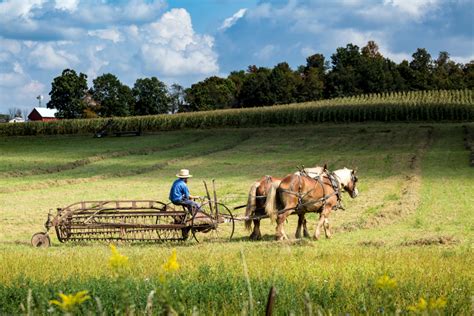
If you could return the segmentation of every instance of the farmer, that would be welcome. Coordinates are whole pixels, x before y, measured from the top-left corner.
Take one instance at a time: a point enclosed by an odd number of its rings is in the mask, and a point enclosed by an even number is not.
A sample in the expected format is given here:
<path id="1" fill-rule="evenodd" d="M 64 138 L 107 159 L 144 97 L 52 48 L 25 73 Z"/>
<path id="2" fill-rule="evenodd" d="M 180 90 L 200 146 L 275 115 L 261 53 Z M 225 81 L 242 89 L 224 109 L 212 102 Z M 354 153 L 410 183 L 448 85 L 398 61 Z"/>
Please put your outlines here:
<path id="1" fill-rule="evenodd" d="M 186 207 L 191 214 L 193 214 L 193 211 L 199 209 L 201 206 L 192 199 L 200 198 L 197 196 L 191 196 L 188 189 L 187 184 L 188 179 L 192 177 L 189 173 L 189 169 L 181 169 L 177 175 L 178 179 L 174 181 L 170 191 L 169 198 L 173 204 L 178 205 L 182 205 Z"/>

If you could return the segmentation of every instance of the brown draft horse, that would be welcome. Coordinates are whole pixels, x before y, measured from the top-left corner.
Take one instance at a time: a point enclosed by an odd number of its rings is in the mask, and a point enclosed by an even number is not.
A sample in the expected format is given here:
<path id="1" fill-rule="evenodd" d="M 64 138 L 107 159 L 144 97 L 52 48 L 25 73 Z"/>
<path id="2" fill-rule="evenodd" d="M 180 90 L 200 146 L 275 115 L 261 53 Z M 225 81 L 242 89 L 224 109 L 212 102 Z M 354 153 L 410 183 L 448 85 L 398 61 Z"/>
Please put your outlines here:
<path id="1" fill-rule="evenodd" d="M 278 240 L 289 239 L 284 231 L 284 223 L 287 217 L 292 213 L 303 214 L 310 212 L 316 212 L 321 214 L 314 235 L 314 239 L 319 239 L 321 226 L 323 227 L 327 238 L 331 236 L 328 219 L 330 212 L 338 206 L 339 196 L 342 190 L 347 191 L 353 199 L 358 196 L 358 190 L 356 186 L 358 180 L 353 170 L 345 168 L 337 170 L 333 173 L 325 172 L 315 179 L 305 175 L 291 174 L 282 179 L 280 183 L 271 187 L 268 193 L 265 211 L 272 218 L 276 218 L 277 223 L 276 232 L 276 237 Z"/>
<path id="2" fill-rule="evenodd" d="M 245 216 L 248 218 L 245 222 L 246 229 L 250 230 L 253 222 L 254 226 L 253 230 L 250 236 L 250 240 L 257 240 L 261 239 L 260 222 L 261 218 L 266 216 L 265 208 L 267 195 L 270 189 L 273 185 L 278 186 L 283 178 L 279 178 L 270 176 L 264 176 L 253 184 L 249 190 L 248 199 Z M 326 171 L 326 165 L 323 167 L 317 166 L 313 168 L 306 168 L 301 171 L 294 173 L 297 174 L 305 174 L 311 177 L 315 177 Z M 306 226 L 306 220 L 303 213 L 302 215 L 300 215 L 298 223 L 297 238 L 300 238 L 301 226 L 304 226 L 305 236 L 309 237 Z"/>

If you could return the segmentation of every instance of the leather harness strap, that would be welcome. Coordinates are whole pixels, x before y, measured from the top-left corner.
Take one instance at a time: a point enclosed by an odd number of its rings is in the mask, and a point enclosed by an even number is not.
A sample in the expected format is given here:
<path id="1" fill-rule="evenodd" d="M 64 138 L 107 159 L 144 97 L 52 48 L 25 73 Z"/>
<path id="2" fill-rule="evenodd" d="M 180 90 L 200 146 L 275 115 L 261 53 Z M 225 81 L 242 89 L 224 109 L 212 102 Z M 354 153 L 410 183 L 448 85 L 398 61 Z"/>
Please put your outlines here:
<path id="1" fill-rule="evenodd" d="M 296 193 L 291 186 L 291 190 L 283 189 L 279 187 L 278 189 L 283 192 L 294 195 L 298 196 L 298 203 L 296 207 L 293 207 L 282 210 L 278 213 L 282 213 L 289 210 L 293 209 L 297 212 L 306 205 L 311 204 L 322 202 L 321 209 L 325 205 L 328 199 L 334 195 L 336 195 L 338 203 L 337 207 L 341 209 L 341 197 L 339 187 L 339 182 L 336 175 L 331 172 L 326 172 L 322 174 L 322 175 L 326 175 L 330 182 L 333 192 L 329 194 L 326 194 L 325 187 L 320 175 L 314 177 L 310 177 L 306 172 L 302 175 L 296 175 L 298 178 L 298 190 Z M 315 190 L 315 187 L 305 193 L 301 193 L 301 176 L 305 176 L 311 179 L 315 180 L 321 185 L 323 192 L 323 197 L 317 200 L 312 200 L 305 202 L 302 201 L 308 194 Z"/>

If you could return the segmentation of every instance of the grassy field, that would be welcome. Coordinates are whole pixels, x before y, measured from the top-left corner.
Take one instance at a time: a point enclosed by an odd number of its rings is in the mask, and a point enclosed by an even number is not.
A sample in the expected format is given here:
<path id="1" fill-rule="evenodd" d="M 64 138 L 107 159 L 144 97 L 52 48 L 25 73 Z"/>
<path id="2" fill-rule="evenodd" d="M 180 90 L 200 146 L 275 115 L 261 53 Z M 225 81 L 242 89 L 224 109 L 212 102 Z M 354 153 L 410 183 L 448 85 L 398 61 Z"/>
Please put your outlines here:
<path id="1" fill-rule="evenodd" d="M 474 281 L 472 272 L 474 225 L 474 168 L 469 167 L 469 152 L 463 147 L 463 130 L 460 124 L 374 124 L 306 125 L 296 127 L 189 130 L 156 133 L 135 137 L 93 139 L 90 135 L 18 137 L 0 137 L 0 314 L 60 312 L 60 308 L 47 302 L 58 298 L 58 293 L 73 294 L 86 289 L 91 298 L 76 306 L 74 312 L 156 314 L 173 311 L 183 314 L 263 314 L 271 285 L 277 289 L 275 309 L 278 314 L 394 313 L 472 314 Z M 84 244 L 60 244 L 53 235 L 53 247 L 46 249 L 35 249 L 28 245 L 32 234 L 41 230 L 49 210 L 83 200 L 152 199 L 167 201 L 169 188 L 179 168 L 189 168 L 194 176 L 189 184 L 193 194 L 204 195 L 202 180 L 216 180 L 220 200 L 231 207 L 246 203 L 248 189 L 253 181 L 266 174 L 281 176 L 294 171 L 296 165 L 312 166 L 325 163 L 332 169 L 358 167 L 360 196 L 352 201 L 346 194 L 343 199 L 347 210 L 334 212 L 330 217 L 335 233 L 332 239 L 319 241 L 291 239 L 287 242 L 273 242 L 275 225 L 268 220 L 262 222 L 263 241 L 249 242 L 243 223 L 238 221 L 234 241 L 224 243 L 196 243 L 192 241 L 156 244 L 117 244 L 118 251 L 129 259 L 119 272 L 110 266 L 111 251 L 106 243 Z M 179 269 L 175 271 L 166 265 L 175 248 Z M 294 234 L 296 217 L 292 216 L 286 226 L 287 233 Z M 307 216 L 314 232 L 316 215 Z"/>

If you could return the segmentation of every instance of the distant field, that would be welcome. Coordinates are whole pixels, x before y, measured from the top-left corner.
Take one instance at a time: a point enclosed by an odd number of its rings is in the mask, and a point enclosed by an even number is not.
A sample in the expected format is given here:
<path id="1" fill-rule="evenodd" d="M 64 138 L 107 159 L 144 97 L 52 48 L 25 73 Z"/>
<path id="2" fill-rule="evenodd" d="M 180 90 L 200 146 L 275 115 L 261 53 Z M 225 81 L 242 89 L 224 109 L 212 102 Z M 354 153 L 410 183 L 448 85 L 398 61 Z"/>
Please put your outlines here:
<path id="1" fill-rule="evenodd" d="M 427 300 L 426 311 L 471 315 L 474 278 L 472 273 L 474 225 L 474 168 L 469 166 L 469 151 L 465 149 L 462 124 L 359 123 L 348 125 L 324 124 L 281 127 L 191 130 L 152 133 L 139 137 L 110 137 L 96 140 L 89 135 L 18 137 L 0 137 L 0 314 L 15 314 L 29 311 L 43 315 L 50 307 L 47 300 L 58 299 L 58 292 L 72 293 L 87 289 L 92 298 L 80 305 L 80 311 L 144 314 L 150 292 L 155 290 L 152 313 L 168 308 L 187 315 L 195 311 L 207 314 L 264 313 L 269 287 L 275 285 L 277 292 L 275 309 L 280 314 L 308 314 L 310 310 L 336 314 L 348 313 L 408 312 L 409 307 L 421 309 L 420 298 Z M 180 243 L 118 245 L 119 251 L 129 257 L 130 270 L 115 278 L 107 264 L 111 253 L 107 244 L 61 244 L 53 237 L 53 248 L 35 249 L 29 246 L 30 235 L 41 230 L 48 211 L 83 200 L 152 199 L 167 201 L 168 190 L 179 168 L 189 168 L 194 176 L 190 182 L 191 192 L 204 196 L 203 180 L 216 179 L 219 199 L 231 207 L 244 204 L 252 181 L 266 174 L 281 176 L 294 171 L 297 165 L 311 166 L 325 163 L 331 168 L 358 167 L 360 196 L 353 200 L 344 195 L 345 211 L 336 211 L 330 216 L 335 232 L 332 240 L 294 240 L 295 219 L 292 215 L 285 229 L 293 239 L 287 242 L 273 242 L 275 227 L 268 219 L 263 221 L 264 241 L 249 242 L 243 223 L 238 222 L 234 241 L 214 244 L 189 241 Z M 180 268 L 177 272 L 163 273 L 163 265 L 175 248 Z M 314 214 L 309 216 L 312 232 L 317 219 Z M 385 275 L 397 284 L 379 281 Z M 249 280 L 244 276 L 244 261 L 248 268 Z"/>

